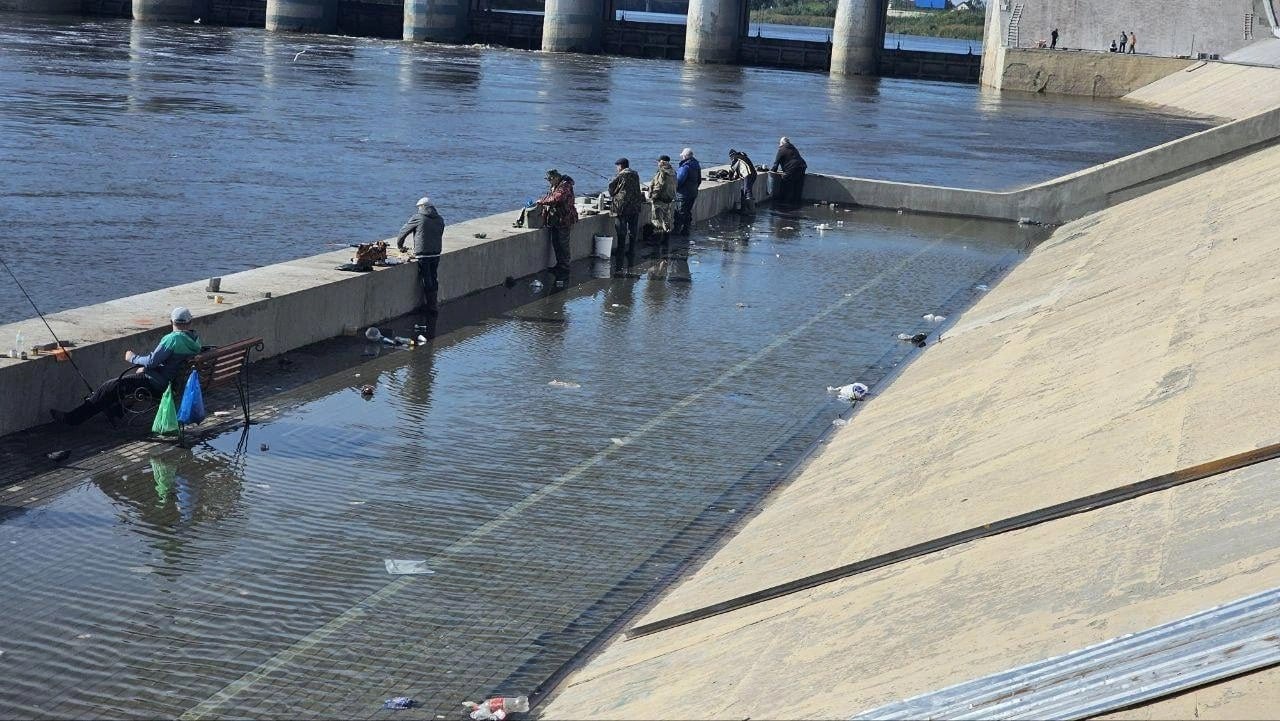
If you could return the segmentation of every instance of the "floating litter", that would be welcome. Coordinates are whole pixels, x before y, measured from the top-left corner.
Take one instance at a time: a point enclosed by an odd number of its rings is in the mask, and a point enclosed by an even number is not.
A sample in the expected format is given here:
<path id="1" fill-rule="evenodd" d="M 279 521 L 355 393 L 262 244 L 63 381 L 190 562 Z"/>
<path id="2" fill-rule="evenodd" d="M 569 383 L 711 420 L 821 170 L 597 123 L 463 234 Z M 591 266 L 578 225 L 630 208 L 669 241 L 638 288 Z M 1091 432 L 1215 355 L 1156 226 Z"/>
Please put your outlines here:
<path id="1" fill-rule="evenodd" d="M 549 386 L 558 388 L 573 389 L 581 388 L 580 384 L 575 382 L 569 381 L 553 380 L 548 383 Z"/>
<path id="2" fill-rule="evenodd" d="M 392 710 L 400 710 L 413 708 L 416 704 L 416 700 L 406 697 L 395 697 L 384 701 L 382 708 Z"/>
<path id="3" fill-rule="evenodd" d="M 832 228 L 831 224 L 823 223 L 816 226 L 816 230 L 823 231 L 831 229 Z"/>
<path id="4" fill-rule="evenodd" d="M 832 425 L 836 427 L 843 427 L 848 425 L 849 421 L 846 419 L 841 418 L 837 418 L 832 421 Z"/>
<path id="5" fill-rule="evenodd" d="M 980 292 L 985 292 L 989 290 L 989 286 L 985 284 L 978 284 L 974 286 L 974 289 Z"/>
<path id="6" fill-rule="evenodd" d="M 937 315 L 932 313 L 929 313 L 922 316 L 922 319 L 927 322 L 934 323 L 939 323 L 945 321 L 946 317 L 941 315 Z"/>
<path id="7" fill-rule="evenodd" d="M 434 574 L 434 571 L 428 568 L 426 560 L 400 560 L 386 559 L 385 564 L 387 572 L 394 575 L 415 575 Z"/>
<path id="8" fill-rule="evenodd" d="M 538 292 L 542 290 L 544 286 L 542 282 L 535 279 L 530 284 L 530 289 L 534 292 Z"/>
<path id="9" fill-rule="evenodd" d="M 850 401 L 862 400 L 869 392 L 869 387 L 865 384 L 859 382 L 839 387 L 827 387 L 827 392 L 836 394 L 841 400 Z"/>
<path id="10" fill-rule="evenodd" d="M 615 437 L 611 438 L 611 442 L 616 445 L 621 446 L 625 445 L 626 441 L 621 438 Z"/>

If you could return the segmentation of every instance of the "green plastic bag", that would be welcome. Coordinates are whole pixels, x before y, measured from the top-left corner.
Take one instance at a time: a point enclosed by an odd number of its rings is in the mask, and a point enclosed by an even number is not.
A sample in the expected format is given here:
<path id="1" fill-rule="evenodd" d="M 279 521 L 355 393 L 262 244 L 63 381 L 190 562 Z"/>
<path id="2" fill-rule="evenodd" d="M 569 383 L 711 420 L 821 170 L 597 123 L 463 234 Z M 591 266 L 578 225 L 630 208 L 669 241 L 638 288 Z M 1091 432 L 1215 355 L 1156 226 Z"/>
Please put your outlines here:
<path id="1" fill-rule="evenodd" d="M 172 386 L 167 386 L 162 397 L 152 425 L 152 433 L 160 435 L 177 433 L 179 429 L 176 407 L 172 392 Z"/>

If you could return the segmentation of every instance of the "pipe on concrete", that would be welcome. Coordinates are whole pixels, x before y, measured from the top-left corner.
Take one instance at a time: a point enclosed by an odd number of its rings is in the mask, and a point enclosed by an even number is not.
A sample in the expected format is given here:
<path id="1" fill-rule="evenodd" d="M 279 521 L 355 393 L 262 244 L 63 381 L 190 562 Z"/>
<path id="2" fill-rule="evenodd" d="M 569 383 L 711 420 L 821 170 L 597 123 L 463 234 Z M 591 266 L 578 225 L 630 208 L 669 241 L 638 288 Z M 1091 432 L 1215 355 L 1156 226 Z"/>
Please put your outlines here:
<path id="1" fill-rule="evenodd" d="M 835 74 L 856 75 L 871 75 L 877 72 L 877 60 L 883 41 L 881 34 L 883 9 L 879 0 L 839 0 L 834 23 L 830 72 Z"/>
<path id="2" fill-rule="evenodd" d="M 132 16 L 134 20 L 147 21 L 189 23 L 208 14 L 209 7 L 206 0 L 132 0 Z"/>
<path id="3" fill-rule="evenodd" d="M 403 29 L 403 40 L 414 41 L 452 42 L 456 43 L 465 41 L 470 31 L 470 0 L 404 0 Z"/>
<path id="4" fill-rule="evenodd" d="M 548 52 L 572 52 L 595 53 L 601 51 L 604 17 L 604 0 L 546 0 L 544 14 L 542 50 Z"/>
<path id="5" fill-rule="evenodd" d="M 728 64 L 737 63 L 743 29 L 743 15 L 746 11 L 745 0 L 690 0 L 688 9 L 684 60 L 688 63 L 705 63 Z"/>
<path id="6" fill-rule="evenodd" d="M 265 30 L 272 32 L 284 31 L 292 32 L 334 33 L 337 29 L 337 0 L 267 0 L 266 9 Z"/>

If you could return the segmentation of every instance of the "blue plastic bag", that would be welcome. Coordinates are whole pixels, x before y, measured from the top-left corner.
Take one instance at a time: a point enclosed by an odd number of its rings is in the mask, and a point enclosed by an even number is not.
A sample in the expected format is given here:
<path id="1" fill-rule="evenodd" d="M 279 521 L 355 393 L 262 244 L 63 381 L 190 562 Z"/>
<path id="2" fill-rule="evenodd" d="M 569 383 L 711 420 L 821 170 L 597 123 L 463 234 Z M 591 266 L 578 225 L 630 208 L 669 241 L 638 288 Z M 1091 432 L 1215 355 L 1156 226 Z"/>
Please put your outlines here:
<path id="1" fill-rule="evenodd" d="M 184 425 L 201 423 L 205 418 L 206 414 L 202 392 L 197 371 L 192 371 L 187 382 L 178 414 L 178 421 Z"/>

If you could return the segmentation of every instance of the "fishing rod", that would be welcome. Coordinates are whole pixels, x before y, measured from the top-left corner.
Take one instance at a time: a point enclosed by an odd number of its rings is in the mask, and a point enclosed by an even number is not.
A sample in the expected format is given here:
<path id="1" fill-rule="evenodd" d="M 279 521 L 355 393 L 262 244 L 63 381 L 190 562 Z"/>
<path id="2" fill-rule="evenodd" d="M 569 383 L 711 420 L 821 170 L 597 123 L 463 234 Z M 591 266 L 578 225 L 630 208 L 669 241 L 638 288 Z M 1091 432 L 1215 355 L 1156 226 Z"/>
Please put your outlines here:
<path id="1" fill-rule="evenodd" d="M 19 289 L 29 302 L 56 342 L 57 346 L 70 362 L 75 370 L 91 393 L 95 390 L 89 382 L 70 354 L 66 349 L 36 304 L 2 256 L 0 256 L 0 262 L 13 280 Z"/>

